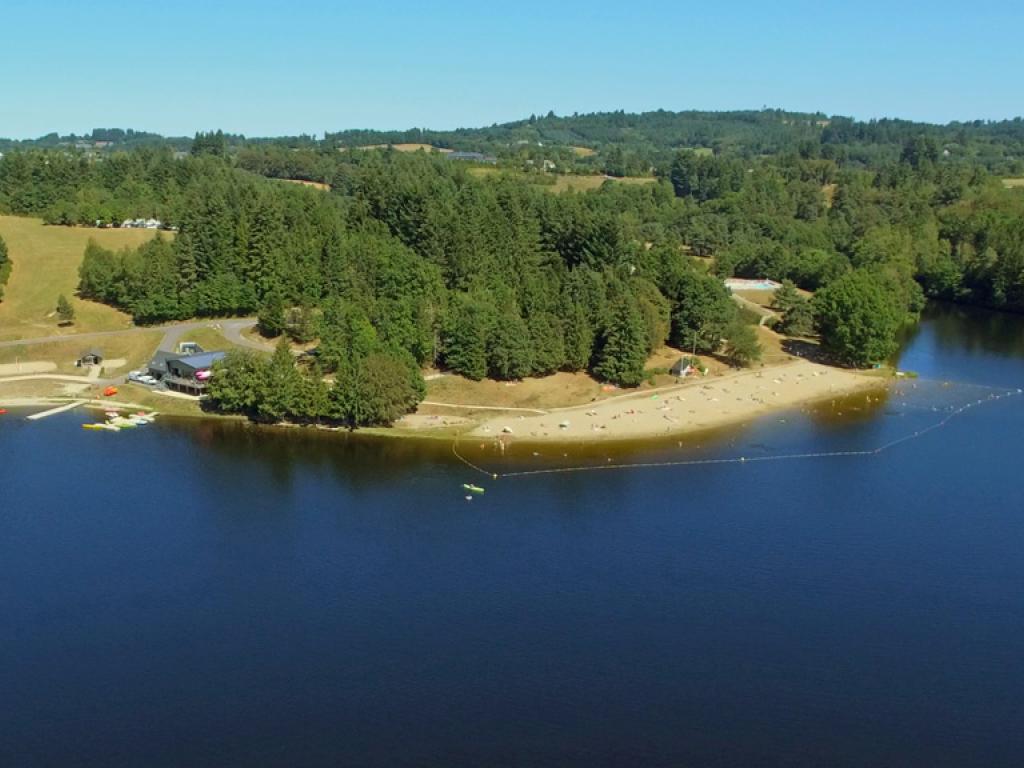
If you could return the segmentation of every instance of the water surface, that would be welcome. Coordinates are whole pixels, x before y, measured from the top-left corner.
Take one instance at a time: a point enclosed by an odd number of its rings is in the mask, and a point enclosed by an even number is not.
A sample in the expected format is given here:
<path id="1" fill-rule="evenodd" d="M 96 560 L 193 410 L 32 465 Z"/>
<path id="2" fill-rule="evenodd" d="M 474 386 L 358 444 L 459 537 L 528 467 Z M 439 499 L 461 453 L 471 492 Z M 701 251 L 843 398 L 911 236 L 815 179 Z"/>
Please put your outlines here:
<path id="1" fill-rule="evenodd" d="M 1024 383 L 1024 325 L 1019 318 L 938 307 L 908 339 L 900 364 L 922 375 L 879 403 L 826 404 L 701 439 L 611 458 L 617 463 L 868 450 L 937 423 L 957 406 L 980 402 L 939 428 L 873 456 L 617 469 L 487 480 L 472 473 L 441 445 L 262 430 L 236 424 L 169 422 L 118 434 L 85 432 L 82 412 L 30 423 L 9 413 L 0 423 L 0 762 L 16 766 L 432 765 L 1013 766 L 1024 764 L 1024 557 L 1020 453 L 1024 424 L 1024 398 L 985 399 Z M 552 466 L 551 457 L 483 457 L 501 470 Z M 466 503 L 461 483 L 484 483 L 487 494 Z M 593 450 L 560 464 L 600 463 Z"/>

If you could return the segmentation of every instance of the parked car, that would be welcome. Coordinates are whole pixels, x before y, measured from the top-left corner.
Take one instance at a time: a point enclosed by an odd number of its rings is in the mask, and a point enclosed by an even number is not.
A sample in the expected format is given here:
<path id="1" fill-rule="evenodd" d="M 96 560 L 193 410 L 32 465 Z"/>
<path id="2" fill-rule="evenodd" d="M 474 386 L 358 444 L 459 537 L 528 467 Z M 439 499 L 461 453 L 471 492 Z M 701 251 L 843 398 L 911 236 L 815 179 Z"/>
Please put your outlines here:
<path id="1" fill-rule="evenodd" d="M 134 381 L 138 382 L 142 381 L 143 377 L 147 376 L 146 372 L 139 370 L 129 372 L 127 377 L 129 381 Z"/>
<path id="2" fill-rule="evenodd" d="M 150 375 L 146 374 L 139 377 L 138 381 L 141 383 L 152 386 L 158 383 L 157 379 Z"/>

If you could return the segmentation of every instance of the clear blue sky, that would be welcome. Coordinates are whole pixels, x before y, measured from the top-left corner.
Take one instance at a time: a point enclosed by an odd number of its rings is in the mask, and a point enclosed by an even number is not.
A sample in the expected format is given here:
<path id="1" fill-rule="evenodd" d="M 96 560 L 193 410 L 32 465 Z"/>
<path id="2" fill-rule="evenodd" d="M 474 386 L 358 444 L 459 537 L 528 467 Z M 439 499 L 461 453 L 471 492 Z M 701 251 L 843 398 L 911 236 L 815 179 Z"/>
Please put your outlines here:
<path id="1" fill-rule="evenodd" d="M 0 136 L 33 137 L 50 131 L 83 133 L 95 127 L 130 127 L 177 135 L 216 128 L 253 135 L 276 135 L 360 127 L 386 128 L 479 126 L 554 110 L 557 114 L 603 110 L 781 108 L 869 117 L 892 116 L 935 121 L 1011 117 L 1024 113 L 1024 3 L 1013 0 L 970 2 L 799 2 L 569 1 L 553 2 L 377 2 L 185 0 L 157 4 L 6 0 L 0 5 Z"/>

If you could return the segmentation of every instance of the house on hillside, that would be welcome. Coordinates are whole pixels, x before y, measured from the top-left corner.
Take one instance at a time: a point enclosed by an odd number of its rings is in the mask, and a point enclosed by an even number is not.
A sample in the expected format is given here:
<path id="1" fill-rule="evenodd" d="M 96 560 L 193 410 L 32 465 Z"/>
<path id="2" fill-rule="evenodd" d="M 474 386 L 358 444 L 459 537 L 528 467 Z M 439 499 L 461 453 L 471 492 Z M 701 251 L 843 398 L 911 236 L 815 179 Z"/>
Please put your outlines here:
<path id="1" fill-rule="evenodd" d="M 454 151 L 447 154 L 446 158 L 450 160 L 455 160 L 493 164 L 497 164 L 497 158 L 493 156 L 487 155 L 477 152 Z"/>

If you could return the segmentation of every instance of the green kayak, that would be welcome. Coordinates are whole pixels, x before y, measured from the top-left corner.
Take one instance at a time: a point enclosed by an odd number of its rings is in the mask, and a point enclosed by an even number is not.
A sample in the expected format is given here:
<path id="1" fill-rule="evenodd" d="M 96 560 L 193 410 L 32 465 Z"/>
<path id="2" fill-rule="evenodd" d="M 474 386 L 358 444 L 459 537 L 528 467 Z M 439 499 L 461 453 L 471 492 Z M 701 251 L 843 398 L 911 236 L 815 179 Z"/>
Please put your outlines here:
<path id="1" fill-rule="evenodd" d="M 463 484 L 463 489 L 472 493 L 478 494 L 482 494 L 486 491 L 484 488 L 471 484 Z"/>

